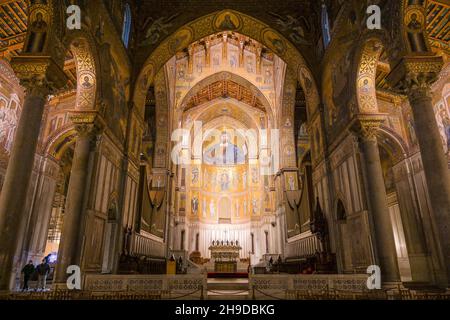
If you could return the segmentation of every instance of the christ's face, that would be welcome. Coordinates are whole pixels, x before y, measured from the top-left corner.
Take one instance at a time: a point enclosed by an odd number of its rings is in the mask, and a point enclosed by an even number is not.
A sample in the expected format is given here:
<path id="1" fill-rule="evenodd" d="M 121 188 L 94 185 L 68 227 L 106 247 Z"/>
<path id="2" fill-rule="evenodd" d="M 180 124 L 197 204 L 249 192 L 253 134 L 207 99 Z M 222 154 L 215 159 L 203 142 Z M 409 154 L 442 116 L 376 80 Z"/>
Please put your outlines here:
<path id="1" fill-rule="evenodd" d="M 229 138 L 227 134 L 222 134 L 221 139 L 221 140 L 223 144 L 227 144 L 229 140 Z"/>

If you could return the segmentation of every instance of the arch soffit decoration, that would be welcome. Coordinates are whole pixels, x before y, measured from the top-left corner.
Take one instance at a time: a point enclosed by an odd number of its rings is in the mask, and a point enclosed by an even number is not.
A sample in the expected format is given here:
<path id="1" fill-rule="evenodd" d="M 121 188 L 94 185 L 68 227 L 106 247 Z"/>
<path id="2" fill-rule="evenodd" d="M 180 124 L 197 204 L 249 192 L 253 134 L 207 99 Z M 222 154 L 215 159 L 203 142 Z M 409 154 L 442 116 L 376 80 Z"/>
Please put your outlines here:
<path id="1" fill-rule="evenodd" d="M 91 111 L 97 109 L 96 100 L 99 94 L 100 83 L 101 79 L 98 75 L 100 68 L 100 60 L 98 55 L 96 43 L 84 24 L 81 30 L 73 30 L 65 34 L 62 40 L 62 43 L 67 53 L 69 51 L 73 54 L 75 62 L 77 78 L 77 86 L 75 111 Z M 46 154 L 59 161 L 69 147 L 75 143 L 76 136 L 76 132 L 72 124 L 70 123 L 48 137 L 47 141 L 43 149 Z"/>
<path id="2" fill-rule="evenodd" d="M 221 31 L 228 31 L 227 29 L 220 29 L 215 23 L 218 18 L 226 13 L 230 14 L 237 23 L 237 28 L 230 31 L 235 31 L 254 40 L 259 42 L 271 50 L 281 58 L 287 65 L 287 72 L 292 74 L 297 78 L 300 65 L 308 70 L 311 76 L 310 67 L 306 64 L 305 60 L 296 47 L 275 30 L 257 19 L 233 10 L 224 10 L 203 16 L 185 25 L 164 40 L 149 56 L 140 70 L 135 87 L 133 97 L 134 103 L 142 113 L 148 88 L 153 84 L 155 76 L 164 65 L 168 61 L 179 51 L 187 47 L 191 43 Z M 316 82 L 311 75 L 315 88 Z"/>
<path id="3" fill-rule="evenodd" d="M 97 51 L 97 47 L 94 40 L 84 25 L 83 29 L 78 31 L 76 30 L 70 31 L 65 37 L 63 41 L 64 45 L 68 51 L 72 52 L 74 56 L 76 66 L 77 78 L 76 110 L 96 110 L 96 100 L 99 95 L 101 77 L 99 76 L 100 72 L 100 62 L 99 55 Z"/>
<path id="4" fill-rule="evenodd" d="M 104 23 L 104 20 L 109 20 L 109 15 L 107 10 L 102 2 L 99 7 L 97 3 L 92 1 L 87 3 L 86 12 L 95 12 L 102 11 L 106 14 L 91 15 L 82 21 L 81 30 L 70 30 L 64 33 L 62 40 L 65 49 L 74 53 L 76 63 L 77 71 L 77 108 L 81 110 L 93 110 L 101 106 L 97 103 L 102 97 L 102 73 L 111 68 L 111 63 L 114 62 L 123 79 L 130 79 L 132 66 L 127 52 L 122 43 L 121 38 L 114 27 L 110 28 L 111 23 Z M 125 93 L 128 98 L 130 97 L 130 84 L 125 86 Z M 62 30 L 67 30 L 66 25 L 66 20 L 62 18 Z M 109 59 L 103 58 L 103 51 L 109 51 Z M 82 44 L 78 47 L 73 46 L 75 43 Z M 98 34 L 93 35 L 93 30 L 97 30 Z M 91 82 L 84 81 L 86 76 Z M 106 42 L 112 43 L 112 45 L 105 45 Z M 78 88 L 84 84 L 86 87 Z"/>
<path id="5" fill-rule="evenodd" d="M 378 63 L 381 55 L 384 48 L 386 48 L 385 44 L 387 40 L 383 32 L 375 33 L 368 33 L 368 34 L 360 40 L 355 56 L 356 61 L 352 79 L 355 89 L 357 105 L 357 110 L 350 110 L 354 112 L 369 113 L 378 113 L 378 107 L 376 93 L 376 79 Z"/>

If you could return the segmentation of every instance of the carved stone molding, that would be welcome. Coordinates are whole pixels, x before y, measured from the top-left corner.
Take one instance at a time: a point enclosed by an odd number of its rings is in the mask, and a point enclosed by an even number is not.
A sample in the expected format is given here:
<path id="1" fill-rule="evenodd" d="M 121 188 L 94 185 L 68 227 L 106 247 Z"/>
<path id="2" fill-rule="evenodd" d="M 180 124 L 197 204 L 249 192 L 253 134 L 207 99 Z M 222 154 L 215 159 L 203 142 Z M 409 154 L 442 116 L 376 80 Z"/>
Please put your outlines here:
<path id="1" fill-rule="evenodd" d="M 27 94 L 40 96 L 44 97 L 50 94 L 55 93 L 66 85 L 68 80 L 66 75 L 60 66 L 55 63 L 50 57 L 17 56 L 12 58 L 11 62 L 11 66 L 19 79 L 21 84 L 25 89 Z"/>
<path id="2" fill-rule="evenodd" d="M 431 91 L 431 85 L 437 80 L 443 65 L 443 59 L 439 56 L 419 56 L 415 57 L 404 57 L 391 72 L 387 78 L 388 82 L 395 91 L 402 94 L 408 95 L 411 100 L 419 99 L 425 97 L 430 97 Z"/>
<path id="3" fill-rule="evenodd" d="M 376 141 L 378 131 L 382 123 L 385 121 L 386 117 L 384 114 L 368 115 L 364 115 L 360 114 L 355 117 L 350 126 L 350 130 L 361 140 L 372 140 Z"/>

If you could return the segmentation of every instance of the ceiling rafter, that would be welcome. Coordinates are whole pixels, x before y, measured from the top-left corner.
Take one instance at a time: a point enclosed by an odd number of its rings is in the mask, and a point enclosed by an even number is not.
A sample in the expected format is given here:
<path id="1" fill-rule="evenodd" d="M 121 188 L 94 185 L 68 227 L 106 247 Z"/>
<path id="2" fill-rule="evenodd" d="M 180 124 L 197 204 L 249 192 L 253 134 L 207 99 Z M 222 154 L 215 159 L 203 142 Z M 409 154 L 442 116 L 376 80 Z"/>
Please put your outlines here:
<path id="1" fill-rule="evenodd" d="M 187 104 L 187 109 L 194 107 L 206 102 L 211 101 L 218 98 L 229 97 L 235 99 L 255 108 L 257 108 L 263 111 L 265 110 L 263 104 L 257 96 L 249 89 L 234 81 L 225 79 L 226 80 L 220 80 L 210 84 L 201 89 L 195 94 L 191 97 Z"/>
<path id="2" fill-rule="evenodd" d="M 17 27 L 23 30 L 26 30 L 26 25 L 23 20 L 19 17 L 19 14 L 15 11 L 14 10 L 11 6 L 15 4 L 13 3 L 7 5 L 9 8 L 12 14 L 16 19 L 14 20 L 13 18 L 14 23 L 16 23 Z"/>

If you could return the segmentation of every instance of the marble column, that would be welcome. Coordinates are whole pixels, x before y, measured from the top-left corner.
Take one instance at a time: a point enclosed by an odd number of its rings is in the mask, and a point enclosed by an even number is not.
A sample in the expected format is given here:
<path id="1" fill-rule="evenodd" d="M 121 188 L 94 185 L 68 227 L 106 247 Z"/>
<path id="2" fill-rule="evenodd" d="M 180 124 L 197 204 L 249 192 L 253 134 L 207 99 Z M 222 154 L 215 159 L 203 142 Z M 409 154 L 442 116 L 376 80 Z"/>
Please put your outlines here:
<path id="1" fill-rule="evenodd" d="M 44 108 L 48 95 L 60 88 L 67 82 L 67 78 L 61 68 L 49 57 L 40 57 L 18 56 L 12 59 L 11 65 L 25 90 L 26 94 L 22 111 L 15 137 L 0 198 L 0 290 L 7 290 L 12 288 L 15 273 L 20 256 L 19 248 L 23 245 L 24 232 L 28 218 L 28 213 L 25 209 L 25 204 L 32 171 L 34 164 L 34 157 L 39 136 Z"/>
<path id="2" fill-rule="evenodd" d="M 445 273 L 440 277 L 439 284 L 445 287 L 450 283 L 450 174 L 447 160 L 445 156 L 433 108 L 431 90 L 431 85 L 437 78 L 443 64 L 442 57 L 434 56 L 420 56 L 416 57 L 405 57 L 389 75 L 388 80 L 395 88 L 408 96 L 414 118 L 415 130 L 421 153 L 422 162 L 435 226 L 441 252 L 442 265 Z"/>
<path id="3" fill-rule="evenodd" d="M 430 283 L 432 274 L 429 267 L 432 265 L 426 242 L 423 225 L 418 206 L 418 201 L 413 180 L 410 164 L 410 159 L 406 159 L 399 163 L 393 168 L 394 174 L 396 192 L 400 211 L 402 225 L 404 232 L 411 274 L 411 278 L 410 286 L 417 284 Z"/>
<path id="4" fill-rule="evenodd" d="M 55 280 L 58 284 L 66 282 L 67 276 L 66 272 L 69 265 L 76 265 L 80 266 L 85 214 L 84 202 L 88 181 L 88 171 L 91 148 L 99 130 L 99 126 L 93 122 L 81 123 L 77 123 L 73 120 L 77 131 L 77 135 L 69 183 L 61 240 L 58 253 L 58 257 Z"/>
<path id="5" fill-rule="evenodd" d="M 22 251 L 25 255 L 22 259 L 23 264 L 27 262 L 29 258 L 36 263 L 40 261 L 44 256 L 47 240 L 48 231 L 52 213 L 52 206 L 57 185 L 59 169 L 59 165 L 49 158 L 40 160 L 40 169 L 35 190 L 33 196 L 34 200 L 31 206 L 29 219 Z"/>
<path id="6" fill-rule="evenodd" d="M 377 262 L 380 266 L 383 283 L 400 281 L 400 277 L 392 225 L 387 204 L 387 199 L 376 134 L 377 129 L 384 120 L 380 117 L 373 117 L 366 119 L 359 119 L 354 123 L 353 130 L 357 133 L 362 154 L 363 167 L 365 171 L 366 188 L 369 210 L 370 223 L 372 223 L 371 229 L 374 236 Z"/>
<path id="7" fill-rule="evenodd" d="M 31 175 L 34 163 L 34 155 L 36 151 L 37 142 L 40 130 L 44 106 L 46 102 L 46 98 L 49 93 L 48 87 L 45 79 L 36 79 L 36 82 L 30 82 L 18 125 L 10 159 L 8 165 L 4 184 L 1 192 L 0 207 L 0 290 L 8 290 L 11 286 L 11 282 L 14 271 L 14 265 L 20 257 L 17 251 L 22 241 L 24 228 L 27 220 L 27 215 L 24 211 L 24 207 Z"/>
<path id="8" fill-rule="evenodd" d="M 444 265 L 446 266 L 448 281 L 450 278 L 450 173 L 447 160 L 445 156 L 433 108 L 430 87 L 425 87 L 412 89 L 409 94 L 409 99 L 413 113 L 416 133 L 417 138 L 421 152 L 423 167 L 428 189 L 429 196 L 442 251 L 444 256 Z"/>

